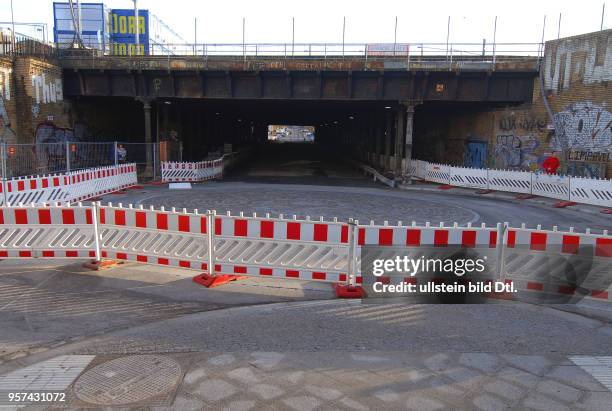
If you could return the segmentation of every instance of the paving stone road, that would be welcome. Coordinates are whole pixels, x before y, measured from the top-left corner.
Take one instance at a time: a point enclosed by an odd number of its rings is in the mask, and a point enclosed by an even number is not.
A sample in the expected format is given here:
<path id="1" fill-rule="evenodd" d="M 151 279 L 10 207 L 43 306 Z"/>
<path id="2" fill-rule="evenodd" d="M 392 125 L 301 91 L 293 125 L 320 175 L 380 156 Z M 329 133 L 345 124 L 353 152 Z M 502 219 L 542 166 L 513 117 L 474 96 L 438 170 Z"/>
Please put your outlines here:
<path id="1" fill-rule="evenodd" d="M 373 220 L 380 225 L 386 220 L 391 224 L 416 222 L 422 224 L 426 222 L 451 224 L 455 222 L 461 225 L 472 223 L 492 225 L 498 222 L 508 222 L 515 226 L 525 223 L 533 228 L 540 223 L 545 229 L 557 226 L 561 229 L 567 229 L 571 226 L 581 230 L 588 228 L 595 230 L 612 229 L 612 218 L 608 215 L 594 215 L 568 209 L 556 209 L 533 204 L 523 204 L 511 201 L 445 193 L 436 193 L 417 191 L 401 191 L 378 186 L 354 187 L 323 185 L 285 184 L 249 182 L 209 182 L 201 184 L 195 184 L 191 190 L 170 190 L 165 186 L 147 187 L 143 190 L 129 191 L 125 194 L 104 196 L 104 202 L 135 204 L 204 210 L 215 209 L 219 213 L 231 212 L 237 214 L 242 211 L 248 214 L 255 212 L 262 216 L 269 212 L 274 216 L 282 214 L 290 218 L 294 215 L 302 218 L 308 215 L 317 220 L 321 216 L 327 219 L 337 218 L 344 221 L 352 217 L 366 224 Z"/>

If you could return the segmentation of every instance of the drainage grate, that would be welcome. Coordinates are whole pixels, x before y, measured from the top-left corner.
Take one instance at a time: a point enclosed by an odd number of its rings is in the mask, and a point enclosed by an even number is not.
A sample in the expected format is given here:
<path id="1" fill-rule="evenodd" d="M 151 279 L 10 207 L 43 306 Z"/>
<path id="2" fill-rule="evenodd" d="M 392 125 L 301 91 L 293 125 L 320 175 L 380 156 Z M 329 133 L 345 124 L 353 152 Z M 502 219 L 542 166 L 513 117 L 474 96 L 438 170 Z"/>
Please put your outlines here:
<path id="1" fill-rule="evenodd" d="M 171 358 L 157 355 L 135 355 L 115 359 L 97 366 L 84 373 L 74 384 L 73 389 L 75 397 L 84 402 L 97 405 L 123 405 L 134 404 L 167 394 L 176 388 L 182 377 L 181 365 Z"/>

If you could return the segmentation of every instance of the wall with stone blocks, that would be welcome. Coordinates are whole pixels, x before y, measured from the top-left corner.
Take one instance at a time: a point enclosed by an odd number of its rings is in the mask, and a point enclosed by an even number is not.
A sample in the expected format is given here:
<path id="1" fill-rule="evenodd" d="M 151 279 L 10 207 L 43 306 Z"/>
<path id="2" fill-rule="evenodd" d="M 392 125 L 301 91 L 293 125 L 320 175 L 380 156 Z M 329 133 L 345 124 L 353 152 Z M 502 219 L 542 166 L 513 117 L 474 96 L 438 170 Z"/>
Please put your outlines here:
<path id="1" fill-rule="evenodd" d="M 31 143 L 37 140 L 37 130 L 45 128 L 45 137 L 49 135 L 49 129 L 61 129 L 71 127 L 71 122 L 69 106 L 64 100 L 63 95 L 62 72 L 56 62 L 49 60 L 23 56 L 14 58 L 6 57 L 0 57 L 0 138 L 3 142 L 12 143 Z"/>
<path id="2" fill-rule="evenodd" d="M 480 108 L 442 113 L 426 114 L 427 110 L 423 110 L 422 118 L 415 120 L 415 157 L 421 156 L 427 160 L 467 165 L 475 142 L 486 146 L 486 166 L 495 168 L 533 170 L 541 169 L 542 161 L 549 156 L 557 156 L 561 161 L 564 169 L 573 174 L 593 177 L 612 178 L 612 113 L 609 104 L 612 92 L 609 83 L 612 73 L 612 30 L 598 32 L 547 42 L 540 75 L 535 81 L 532 104 L 518 107 Z M 426 126 L 427 130 L 419 130 L 419 124 Z M 545 100 L 550 107 L 552 118 L 547 109 Z M 544 94 L 541 87 L 544 83 Z"/>

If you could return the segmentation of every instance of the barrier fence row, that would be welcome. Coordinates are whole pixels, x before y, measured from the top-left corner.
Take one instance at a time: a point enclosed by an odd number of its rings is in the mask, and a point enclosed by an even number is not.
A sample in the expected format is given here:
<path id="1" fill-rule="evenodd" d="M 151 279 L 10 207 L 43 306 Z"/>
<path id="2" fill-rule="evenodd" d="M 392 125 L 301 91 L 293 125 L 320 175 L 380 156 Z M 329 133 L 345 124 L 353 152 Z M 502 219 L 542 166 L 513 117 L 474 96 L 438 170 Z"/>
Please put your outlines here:
<path id="1" fill-rule="evenodd" d="M 223 173 L 224 160 L 221 158 L 216 160 L 196 162 L 161 162 L 162 181 L 167 182 L 194 182 L 207 180 L 222 177 Z"/>
<path id="2" fill-rule="evenodd" d="M 481 169 L 459 167 L 433 163 L 417 160 L 411 160 L 410 165 L 412 175 L 425 180 L 454 186 L 528 194 L 607 207 L 612 207 L 612 180 L 565 176 L 555 174 L 551 175 L 543 173 L 511 170 Z"/>
<path id="3" fill-rule="evenodd" d="M 396 246 L 417 255 L 430 248 L 442 255 L 452 254 L 459 246 L 493 258 L 496 278 L 523 284 L 526 289 L 544 289 L 549 273 L 543 272 L 542 266 L 558 267 L 560 258 L 574 257 L 588 261 L 589 279 L 594 282 L 587 292 L 591 298 L 610 300 L 612 286 L 600 287 L 598 280 L 606 280 L 612 271 L 612 238 L 606 230 L 600 234 L 584 232 L 532 229 L 523 226 L 515 228 L 500 223 L 493 227 L 468 225 L 464 227 L 426 224 L 418 225 L 361 224 L 357 221 L 319 220 L 278 217 L 251 215 L 219 215 L 214 211 L 203 212 L 172 209 L 171 210 L 95 203 L 91 206 L 75 205 L 0 207 L 0 258 L 68 257 L 101 259 L 106 258 L 207 271 L 212 277 L 216 274 L 232 274 L 332 282 L 352 286 L 362 283 L 361 260 L 364 246 Z M 575 284 L 559 284 L 566 290 L 576 290 Z"/>
<path id="4" fill-rule="evenodd" d="M 38 176 L 22 177 L 3 180 L 0 186 L 0 205 L 13 205 L 21 203 L 28 204 L 37 204 L 59 202 L 74 202 L 81 201 L 120 190 L 137 184 L 137 172 L 135 164 L 123 164 L 114 166 L 99 167 L 65 173 Z"/>
<path id="5" fill-rule="evenodd" d="M 409 168 L 410 175 L 424 180 L 453 186 L 487 190 L 493 190 L 541 196 L 563 200 L 612 208 L 612 180 L 587 178 L 525 171 L 493 169 L 483 169 L 453 166 L 412 159 L 411 158 Z M 374 153 L 366 153 L 365 160 L 372 164 L 379 165 L 384 164 L 384 156 Z M 396 161 L 392 156 L 386 166 L 392 169 Z M 405 159 L 402 159 L 402 170 L 405 169 Z"/>
<path id="6" fill-rule="evenodd" d="M 197 162 L 161 162 L 162 182 L 196 182 L 219 178 L 222 178 L 224 171 L 242 158 L 246 154 L 247 150 L 240 152 L 236 152 L 225 154 L 219 158 L 214 160 L 208 160 Z"/>

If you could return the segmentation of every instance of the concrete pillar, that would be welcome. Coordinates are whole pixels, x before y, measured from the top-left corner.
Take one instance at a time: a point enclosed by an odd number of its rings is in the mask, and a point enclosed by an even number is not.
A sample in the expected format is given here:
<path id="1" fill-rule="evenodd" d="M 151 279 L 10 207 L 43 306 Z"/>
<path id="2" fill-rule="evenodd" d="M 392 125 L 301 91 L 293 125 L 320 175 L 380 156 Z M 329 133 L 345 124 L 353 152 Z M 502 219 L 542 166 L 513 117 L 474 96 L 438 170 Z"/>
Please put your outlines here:
<path id="1" fill-rule="evenodd" d="M 391 137 L 393 126 L 393 114 L 391 110 L 387 110 L 386 113 L 385 142 L 384 153 L 384 170 L 390 170 L 390 165 L 391 143 Z"/>
<path id="2" fill-rule="evenodd" d="M 151 107 L 150 100 L 146 99 L 147 100 L 142 100 L 143 104 L 145 128 L 146 158 L 146 165 L 144 173 L 144 177 L 148 177 L 149 178 L 153 177 L 153 161 L 152 136 L 151 129 L 152 131 L 151 116 Z"/>
<path id="3" fill-rule="evenodd" d="M 404 172 L 405 180 L 409 183 L 411 182 L 410 167 L 410 160 L 412 157 L 413 130 L 414 104 L 408 104 L 406 107 L 405 146 L 404 149 L 405 167 Z"/>
<path id="4" fill-rule="evenodd" d="M 394 169 L 395 179 L 399 179 L 402 174 L 402 169 L 401 162 L 405 136 L 404 135 L 405 113 L 404 107 L 400 105 L 397 110 L 396 122 L 395 143 L 395 151 L 394 155 L 395 161 Z"/>

